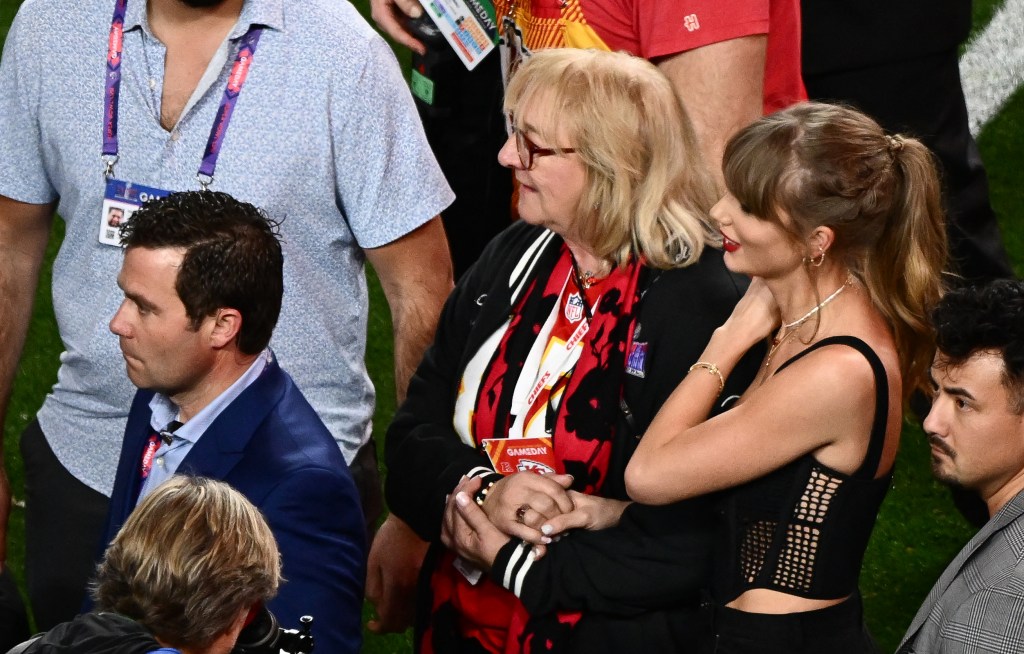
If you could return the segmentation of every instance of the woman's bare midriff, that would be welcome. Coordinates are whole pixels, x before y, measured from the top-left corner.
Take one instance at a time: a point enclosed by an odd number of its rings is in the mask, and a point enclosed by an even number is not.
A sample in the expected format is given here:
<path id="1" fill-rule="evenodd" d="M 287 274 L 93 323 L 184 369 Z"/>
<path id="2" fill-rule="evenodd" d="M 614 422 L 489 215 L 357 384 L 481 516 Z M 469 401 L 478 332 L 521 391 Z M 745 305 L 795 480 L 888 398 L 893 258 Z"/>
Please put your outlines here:
<path id="1" fill-rule="evenodd" d="M 784 614 L 810 611 L 822 609 L 839 604 L 846 600 L 850 596 L 834 599 L 810 599 L 767 589 L 752 589 L 745 592 L 725 606 L 729 608 L 752 613 L 769 614 Z"/>

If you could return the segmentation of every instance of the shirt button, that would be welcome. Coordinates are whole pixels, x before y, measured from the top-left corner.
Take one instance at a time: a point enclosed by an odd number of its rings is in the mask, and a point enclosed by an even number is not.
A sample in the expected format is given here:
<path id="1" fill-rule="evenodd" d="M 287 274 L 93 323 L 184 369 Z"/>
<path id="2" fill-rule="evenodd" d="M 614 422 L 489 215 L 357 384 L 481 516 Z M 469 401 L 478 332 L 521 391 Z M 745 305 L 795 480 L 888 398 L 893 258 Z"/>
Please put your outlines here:
<path id="1" fill-rule="evenodd" d="M 164 466 L 164 457 L 161 457 L 157 458 L 157 463 L 162 469 Z"/>
<path id="2" fill-rule="evenodd" d="M 155 78 L 150 78 L 148 81 L 149 87 L 151 90 L 155 90 L 157 86 L 157 82 Z"/>
<path id="3" fill-rule="evenodd" d="M 175 142 L 179 141 L 180 135 L 179 130 L 175 130 L 171 132 L 170 139 Z"/>

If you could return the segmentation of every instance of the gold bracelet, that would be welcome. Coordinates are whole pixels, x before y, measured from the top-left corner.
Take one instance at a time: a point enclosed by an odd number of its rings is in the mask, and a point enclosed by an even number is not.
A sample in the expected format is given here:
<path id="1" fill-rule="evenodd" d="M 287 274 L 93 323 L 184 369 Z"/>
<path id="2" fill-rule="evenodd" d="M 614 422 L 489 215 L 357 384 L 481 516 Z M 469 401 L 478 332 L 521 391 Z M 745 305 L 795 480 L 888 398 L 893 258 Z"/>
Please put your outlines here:
<path id="1" fill-rule="evenodd" d="M 492 490 L 496 483 L 504 478 L 501 474 L 492 472 L 482 476 L 481 488 L 474 494 L 474 499 L 478 506 L 482 506 L 487 497 L 488 493 Z"/>
<path id="2" fill-rule="evenodd" d="M 478 506 L 482 507 L 484 502 L 486 499 L 489 492 L 495 484 L 497 482 L 491 482 L 479 489 L 474 496 L 474 499 Z"/>
<path id="3" fill-rule="evenodd" d="M 717 375 L 720 384 L 719 393 L 720 395 L 724 389 L 724 378 L 718 367 L 713 363 L 701 361 L 698 361 L 689 368 L 688 373 L 697 368 L 702 368 L 707 370 L 708 374 Z"/>

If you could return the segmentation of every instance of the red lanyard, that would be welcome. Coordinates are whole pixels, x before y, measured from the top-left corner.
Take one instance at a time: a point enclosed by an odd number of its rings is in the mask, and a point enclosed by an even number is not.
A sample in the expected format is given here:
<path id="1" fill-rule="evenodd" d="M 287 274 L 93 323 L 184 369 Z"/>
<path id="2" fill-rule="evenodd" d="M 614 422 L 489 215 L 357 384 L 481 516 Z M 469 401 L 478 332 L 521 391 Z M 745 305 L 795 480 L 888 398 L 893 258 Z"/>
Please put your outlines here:
<path id="1" fill-rule="evenodd" d="M 153 462 L 155 453 L 159 447 L 161 442 L 161 437 L 157 434 L 153 434 L 149 438 L 143 453 L 141 461 L 140 477 L 143 481 L 148 477 L 152 469 Z"/>

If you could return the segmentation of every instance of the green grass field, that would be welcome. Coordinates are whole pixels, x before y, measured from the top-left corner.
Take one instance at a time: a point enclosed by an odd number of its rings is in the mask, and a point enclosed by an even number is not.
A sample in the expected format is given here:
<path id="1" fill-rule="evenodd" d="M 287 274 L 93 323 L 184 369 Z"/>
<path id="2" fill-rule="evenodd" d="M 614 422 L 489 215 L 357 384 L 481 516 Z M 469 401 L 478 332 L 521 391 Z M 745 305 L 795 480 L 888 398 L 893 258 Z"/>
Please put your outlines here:
<path id="1" fill-rule="evenodd" d="M 953 508 L 946 490 L 931 479 L 928 448 L 918 427 L 909 424 L 905 430 L 893 488 L 883 507 L 862 571 L 862 586 L 869 625 L 884 650 L 893 650 L 921 601 L 946 564 L 974 532 Z M 996 118 L 986 126 L 979 141 L 992 186 L 992 201 L 1000 218 L 1005 240 L 1019 275 L 1024 268 L 1024 170 L 1019 153 L 1024 151 L 1024 91 L 1018 90 Z M 45 269 L 41 280 L 33 321 L 19 371 L 4 433 L 6 463 L 16 498 L 21 496 L 23 477 L 17 444 L 18 435 L 30 420 L 54 380 L 60 347 L 50 303 L 50 270 Z M 374 281 L 368 340 L 367 362 L 378 391 L 379 404 L 374 423 L 379 442 L 394 410 L 394 385 L 391 373 L 392 357 L 389 316 L 379 288 Z M 16 505 L 12 514 L 7 560 L 20 580 L 22 574 L 24 510 Z M 412 651 L 407 635 L 379 637 L 367 633 L 364 652 L 375 653 Z M 975 2 L 976 29 L 984 25 L 1004 0 L 980 0 Z M 4 39 L 20 0 L 0 0 L 0 42 Z M 61 222 L 56 221 L 49 262 L 62 236 Z M 354 3 L 368 15 L 365 0 Z M 408 54 L 400 53 L 403 64 L 407 66 Z"/>

